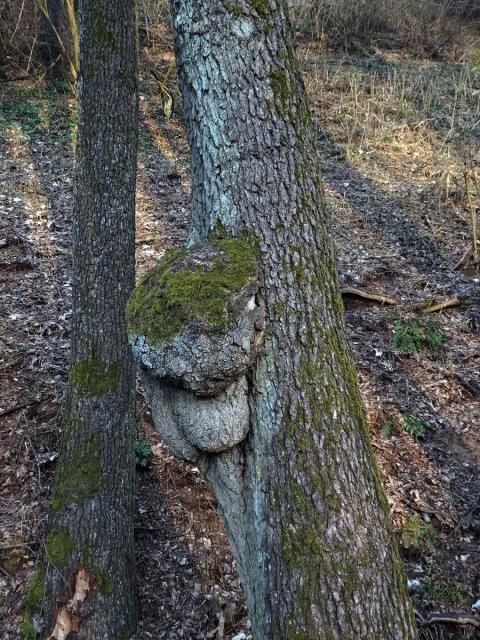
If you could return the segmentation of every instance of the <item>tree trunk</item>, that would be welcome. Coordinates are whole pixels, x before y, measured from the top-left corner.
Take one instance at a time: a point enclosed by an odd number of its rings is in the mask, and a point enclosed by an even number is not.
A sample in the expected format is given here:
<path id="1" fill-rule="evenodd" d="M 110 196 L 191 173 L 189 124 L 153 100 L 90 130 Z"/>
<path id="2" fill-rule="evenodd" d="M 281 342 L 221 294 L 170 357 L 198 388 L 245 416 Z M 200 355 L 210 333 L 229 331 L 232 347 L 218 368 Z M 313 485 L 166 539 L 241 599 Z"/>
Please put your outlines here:
<path id="1" fill-rule="evenodd" d="M 48 79 L 58 80 L 62 75 L 68 78 L 74 87 L 76 81 L 78 69 L 78 32 L 76 16 L 76 3 L 72 0 L 35 0 L 40 11 L 40 27 L 42 60 L 47 70 Z"/>
<path id="2" fill-rule="evenodd" d="M 231 237 L 253 232 L 260 245 L 261 286 L 257 298 L 266 308 L 266 327 L 263 346 L 249 380 L 250 429 L 247 439 L 228 451 L 206 455 L 201 464 L 214 489 L 237 560 L 256 639 L 408 640 L 414 637 L 414 625 L 401 564 L 389 522 L 388 508 L 370 448 L 368 430 L 347 341 L 330 232 L 330 221 L 324 202 L 314 130 L 295 53 L 285 0 L 172 0 L 176 53 L 192 156 L 192 217 L 191 246 L 205 241 L 221 226 Z"/>
<path id="3" fill-rule="evenodd" d="M 41 11 L 40 20 L 41 52 L 44 65 L 49 69 L 49 76 L 52 77 L 59 74 L 61 66 L 57 61 L 61 58 L 61 49 L 57 34 L 60 34 L 60 20 L 62 12 L 61 0 L 47 0 L 44 2 L 41 0 L 37 3 Z"/>
<path id="4" fill-rule="evenodd" d="M 134 241 L 137 123 L 136 23 L 134 4 L 128 0 L 81 0 L 79 4 L 80 68 L 78 87 L 78 122 L 73 240 L 73 304 L 71 368 L 64 421 L 63 441 L 51 500 L 52 514 L 43 560 L 36 569 L 27 597 L 28 610 L 21 628 L 24 635 L 64 639 L 70 630 L 80 640 L 129 638 L 136 625 L 133 531 L 134 486 L 135 382 L 124 318 L 124 307 L 134 285 Z"/>

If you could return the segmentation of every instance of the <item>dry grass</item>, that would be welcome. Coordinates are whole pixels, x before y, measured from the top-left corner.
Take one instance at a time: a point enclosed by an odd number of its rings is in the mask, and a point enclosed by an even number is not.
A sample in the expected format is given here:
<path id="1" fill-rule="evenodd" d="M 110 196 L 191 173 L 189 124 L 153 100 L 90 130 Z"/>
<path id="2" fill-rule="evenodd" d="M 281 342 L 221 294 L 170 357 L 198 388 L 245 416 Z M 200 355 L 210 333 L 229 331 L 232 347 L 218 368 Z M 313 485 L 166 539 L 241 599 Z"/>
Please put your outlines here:
<path id="1" fill-rule="evenodd" d="M 362 0 L 353 3 L 348 0 L 291 0 L 291 10 L 294 23 L 299 31 L 348 46 L 356 37 L 365 40 L 378 40 L 380 34 L 388 35 L 396 44 L 415 45 L 428 43 L 433 40 L 438 40 L 438 44 L 455 41 L 457 32 L 461 29 L 461 24 L 456 19 L 473 17 L 479 10 L 477 4 L 471 0 Z"/>
<path id="2" fill-rule="evenodd" d="M 13 0 L 3 0 L 0 6 L 0 77 L 2 69 L 9 67 L 17 72 L 30 73 L 35 67 L 39 25 L 39 13 L 34 0 L 27 0 L 20 2 Z"/>
<path id="3" fill-rule="evenodd" d="M 325 153 L 339 155 L 350 164 L 365 173 L 379 185 L 403 185 L 412 206 L 416 197 L 429 198 L 435 203 L 441 218 L 447 208 L 474 232 L 480 206 L 480 68 L 470 61 L 459 63 L 448 61 L 437 62 L 407 58 L 399 54 L 386 53 L 367 58 L 338 55 L 332 56 L 320 55 L 317 45 L 304 45 L 300 51 L 305 71 L 305 81 L 320 127 L 319 133 Z"/>

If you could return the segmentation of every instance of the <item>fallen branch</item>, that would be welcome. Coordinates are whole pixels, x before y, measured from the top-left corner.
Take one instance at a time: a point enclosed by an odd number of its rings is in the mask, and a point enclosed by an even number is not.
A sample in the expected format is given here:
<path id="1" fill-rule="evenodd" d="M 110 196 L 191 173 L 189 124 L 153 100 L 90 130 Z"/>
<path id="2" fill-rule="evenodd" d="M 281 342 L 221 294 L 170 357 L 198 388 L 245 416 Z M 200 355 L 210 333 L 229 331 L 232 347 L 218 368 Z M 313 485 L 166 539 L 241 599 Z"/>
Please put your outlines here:
<path id="1" fill-rule="evenodd" d="M 420 303 L 417 308 L 424 311 L 424 313 L 431 313 L 442 310 L 449 307 L 458 306 L 462 304 L 461 300 L 457 296 L 449 299 L 439 302 L 435 304 L 431 304 L 430 302 L 426 303 Z"/>
<path id="2" fill-rule="evenodd" d="M 399 301 L 387 297 L 380 294 L 375 294 L 366 292 L 355 288 L 346 287 L 341 289 L 342 295 L 350 295 L 373 301 L 382 303 L 383 304 L 393 305 L 397 305 Z"/>
<path id="3" fill-rule="evenodd" d="M 438 624 L 446 624 L 469 625 L 480 629 L 480 621 L 476 618 L 464 614 L 434 613 L 425 619 L 418 615 L 420 623 L 423 626 Z"/>
<path id="4" fill-rule="evenodd" d="M 350 295 L 382 304 L 397 305 L 406 311 L 422 311 L 425 313 L 432 313 L 450 307 L 462 305 L 462 301 L 457 297 L 451 298 L 435 303 L 431 300 L 428 300 L 421 302 L 408 305 L 404 305 L 396 300 L 380 294 L 371 293 L 358 289 L 349 287 L 341 288 L 342 295 Z"/>
<path id="5" fill-rule="evenodd" d="M 453 270 L 456 270 L 466 262 L 472 253 L 472 248 L 469 248 L 462 256 L 458 262 L 457 262 L 453 268 Z"/>
<path id="6" fill-rule="evenodd" d="M 34 541 L 31 542 L 24 543 L 6 544 L 0 544 L 0 551 L 8 550 L 18 548 L 29 547 L 38 544 Z"/>
<path id="7" fill-rule="evenodd" d="M 15 412 L 19 411 L 32 405 L 38 402 L 37 398 L 33 400 L 13 406 L 2 411 L 0 411 L 0 418 L 2 418 Z"/>

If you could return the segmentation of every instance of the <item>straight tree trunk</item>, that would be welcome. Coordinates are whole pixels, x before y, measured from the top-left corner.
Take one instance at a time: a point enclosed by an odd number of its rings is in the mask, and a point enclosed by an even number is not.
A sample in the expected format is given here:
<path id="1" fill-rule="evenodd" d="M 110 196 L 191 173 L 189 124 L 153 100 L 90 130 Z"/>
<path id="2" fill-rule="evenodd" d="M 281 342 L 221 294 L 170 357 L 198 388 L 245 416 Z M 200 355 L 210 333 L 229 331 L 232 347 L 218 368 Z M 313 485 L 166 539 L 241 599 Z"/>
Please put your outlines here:
<path id="1" fill-rule="evenodd" d="M 193 225 L 189 244 L 205 242 L 220 226 L 232 237 L 247 232 L 259 238 L 262 285 L 258 296 L 266 310 L 265 341 L 249 383 L 250 429 L 247 439 L 229 451 L 207 455 L 203 467 L 214 489 L 236 557 L 256 640 L 409 640 L 415 637 L 414 625 L 402 567 L 389 522 L 388 507 L 370 448 L 368 430 L 347 341 L 330 232 L 330 219 L 325 206 L 313 127 L 288 21 L 286 0 L 171 0 L 178 70 L 191 148 Z"/>
<path id="2" fill-rule="evenodd" d="M 80 70 L 78 85 L 78 126 L 73 241 L 73 303 L 71 368 L 64 421 L 63 440 L 51 501 L 52 515 L 43 558 L 36 569 L 27 597 L 28 608 L 21 630 L 26 637 L 47 637 L 59 640 L 68 637 L 90 640 L 129 638 L 136 625 L 136 611 L 133 538 L 135 399 L 134 369 L 128 346 L 123 310 L 134 284 L 134 241 L 137 123 L 136 19 L 133 2 L 127 0 L 79 0 Z"/>

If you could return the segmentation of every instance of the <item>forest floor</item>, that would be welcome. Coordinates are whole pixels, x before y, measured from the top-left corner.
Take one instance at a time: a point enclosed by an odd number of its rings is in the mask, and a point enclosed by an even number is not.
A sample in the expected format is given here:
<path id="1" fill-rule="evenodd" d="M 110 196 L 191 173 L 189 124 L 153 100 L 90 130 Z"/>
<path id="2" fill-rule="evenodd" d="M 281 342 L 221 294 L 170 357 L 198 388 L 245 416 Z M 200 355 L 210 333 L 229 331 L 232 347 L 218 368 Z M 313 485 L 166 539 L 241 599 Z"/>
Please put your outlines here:
<path id="1" fill-rule="evenodd" d="M 373 446 L 381 471 L 416 610 L 425 622 L 436 612 L 465 616 L 480 625 L 480 616 L 471 607 L 480 597 L 480 274 L 468 253 L 471 242 L 471 212 L 480 208 L 480 68 L 472 63 L 409 57 L 401 51 L 378 49 L 351 54 L 324 52 L 313 42 L 299 43 L 309 97 L 317 119 L 326 193 L 332 212 L 339 273 L 344 295 L 347 325 L 371 428 Z M 29 578 L 43 546 L 50 486 L 58 452 L 62 402 L 68 370 L 70 307 L 70 248 L 75 110 L 71 96 L 37 85 L 14 83 L 1 87 L 0 118 L 0 639 L 16 640 Z M 153 429 L 149 412 L 140 390 L 138 404 L 142 433 L 138 441 L 148 440 L 152 455 L 145 459 L 140 445 L 138 475 L 136 529 L 140 622 L 135 639 L 243 639 L 250 636 L 240 585 L 213 498 L 197 469 L 170 456 Z M 183 243 L 189 226 L 189 183 L 188 152 L 176 87 L 172 84 L 172 50 L 167 46 L 144 49 L 140 98 L 141 121 L 137 216 L 137 263 L 139 276 L 154 264 L 167 247 Z M 475 625 L 457 623 L 427 626 L 429 637 L 480 638 Z M 433 304 L 455 298 L 459 303 L 428 314 Z M 384 304 L 365 295 L 385 296 Z M 414 306 L 426 302 L 424 311 Z"/>

